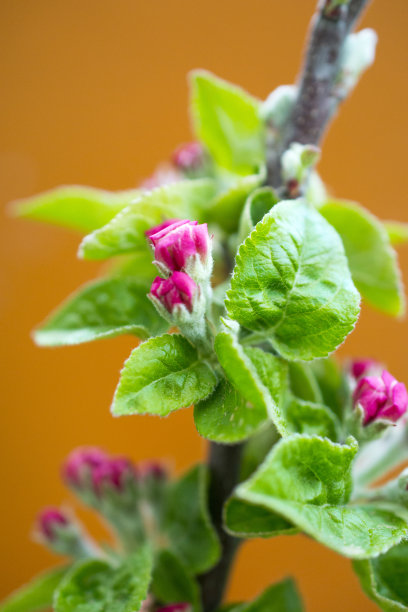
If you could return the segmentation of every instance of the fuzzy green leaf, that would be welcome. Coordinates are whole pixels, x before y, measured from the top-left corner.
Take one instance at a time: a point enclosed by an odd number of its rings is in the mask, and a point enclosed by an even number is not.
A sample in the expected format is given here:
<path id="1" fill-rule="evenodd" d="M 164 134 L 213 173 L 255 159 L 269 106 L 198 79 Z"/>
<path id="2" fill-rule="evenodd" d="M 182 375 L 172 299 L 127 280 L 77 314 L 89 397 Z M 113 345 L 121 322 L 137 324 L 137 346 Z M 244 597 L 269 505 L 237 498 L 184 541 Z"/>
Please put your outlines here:
<path id="1" fill-rule="evenodd" d="M 353 284 L 341 240 L 337 233 L 320 214 L 302 200 L 279 202 L 261 221 L 239 249 L 230 289 L 227 294 L 226 306 L 230 317 L 249 329 L 262 333 L 269 339 L 281 355 L 290 360 L 309 360 L 327 355 L 339 345 L 353 328 L 359 313 L 359 296 Z"/>
<path id="2" fill-rule="evenodd" d="M 323 403 L 330 408 L 335 415 L 342 421 L 343 417 L 344 406 L 347 401 L 347 397 L 349 394 L 349 387 L 345 379 L 345 373 L 340 368 L 337 362 L 332 358 L 320 359 L 314 361 L 310 364 L 310 368 L 318 384 L 322 398 Z"/>
<path id="3" fill-rule="evenodd" d="M 200 465 L 193 468 L 179 480 L 173 483 L 169 491 L 164 512 L 163 529 L 173 551 L 186 565 L 191 573 L 198 574 L 204 572 L 216 563 L 220 554 L 220 547 L 218 539 L 209 517 L 207 496 L 208 482 L 208 472 L 204 465 Z"/>
<path id="4" fill-rule="evenodd" d="M 297 590 L 295 582 L 290 578 L 286 578 L 280 582 L 271 586 L 252 602 L 243 605 L 238 612 L 302 612 L 304 608 L 299 594 Z"/>
<path id="5" fill-rule="evenodd" d="M 34 336 L 36 343 L 41 346 L 54 346 L 78 344 L 104 338 L 109 338 L 122 334 L 133 334 L 142 339 L 164 332 L 169 326 L 158 314 L 154 307 L 147 298 L 148 288 L 144 285 L 132 278 L 114 278 L 101 280 L 87 284 L 72 296 L 58 309 L 49 318 L 41 328 L 35 331 Z"/>
<path id="6" fill-rule="evenodd" d="M 363 589 L 367 596 L 375 602 L 384 612 L 396 612 L 408 610 L 408 542 L 403 542 L 392 548 L 385 554 L 371 560 L 357 561 L 353 561 L 353 567 L 359 578 Z"/>
<path id="7" fill-rule="evenodd" d="M 240 177 L 235 175 L 224 178 L 221 181 L 220 193 L 214 199 L 205 212 L 205 218 L 210 222 L 219 224 L 225 231 L 229 233 L 237 231 L 242 210 L 249 195 L 258 187 L 262 184 L 266 177 L 266 172 L 263 167 L 258 173 Z"/>
<path id="8" fill-rule="evenodd" d="M 69 569 L 68 567 L 58 567 L 47 571 L 37 576 L 31 581 L 18 589 L 9 596 L 0 606 L 0 612 L 39 612 L 43 610 L 47 610 L 52 607 L 54 593 L 63 578 Z"/>
<path id="9" fill-rule="evenodd" d="M 259 411 L 248 405 L 243 397 L 227 380 L 222 379 L 209 397 L 196 404 L 194 408 L 194 419 L 197 430 L 201 436 L 215 442 L 224 443 L 235 443 L 247 439 L 265 422 L 266 418 L 264 411 Z"/>
<path id="10" fill-rule="evenodd" d="M 387 232 L 391 245 L 396 246 L 403 245 L 408 242 L 408 223 L 401 222 L 395 221 L 384 221 L 383 224 Z"/>
<path id="11" fill-rule="evenodd" d="M 258 165 L 263 162 L 265 154 L 264 143 L 264 127 L 259 115 L 260 102 L 240 88 L 225 81 L 206 71 L 199 70 L 193 72 L 191 77 L 192 115 L 196 134 L 208 149 L 217 164 L 221 167 L 240 174 L 249 174 Z"/>
<path id="12" fill-rule="evenodd" d="M 215 182 L 209 178 L 176 182 L 141 194 L 132 204 L 125 208 L 106 225 L 85 237 L 80 246 L 79 255 L 86 259 L 103 259 L 118 255 L 147 249 L 146 230 L 166 219 L 177 218 L 200 219 L 201 211 L 215 195 Z"/>
<path id="13" fill-rule="evenodd" d="M 241 216 L 238 235 L 239 237 L 239 242 L 244 241 L 249 234 L 266 213 L 270 211 L 274 205 L 278 202 L 278 198 L 275 192 L 270 187 L 264 187 L 256 190 L 249 196 L 246 202 Z"/>
<path id="14" fill-rule="evenodd" d="M 171 412 L 180 408 L 189 406 L 207 397 L 213 390 L 217 382 L 215 374 L 207 363 L 200 359 L 195 348 L 182 336 L 178 334 L 166 334 L 159 337 L 149 339 L 132 351 L 121 372 L 120 380 L 115 393 L 112 408 L 113 415 L 118 416 L 134 414 L 147 414 L 165 416 Z"/>
<path id="15" fill-rule="evenodd" d="M 152 567 L 152 555 L 149 548 L 145 547 L 140 549 L 117 566 L 113 566 L 102 560 L 86 560 L 75 565 L 62 581 L 55 595 L 54 602 L 54 612 L 134 612 L 140 608 L 142 602 L 146 597 L 151 577 Z"/>
<path id="16" fill-rule="evenodd" d="M 192 604 L 194 612 L 199 612 L 201 608 L 200 603 L 198 584 L 192 576 L 187 568 L 179 559 L 176 555 L 166 549 L 159 553 L 155 562 L 151 590 L 155 597 L 163 604 L 168 604 L 182 602 L 188 602 Z"/>
<path id="17" fill-rule="evenodd" d="M 295 397 L 305 401 L 315 402 L 319 403 L 322 402 L 322 395 L 317 381 L 311 367 L 311 364 L 303 362 L 289 362 L 288 366 L 289 376 L 289 383 L 291 391 Z"/>
<path id="18" fill-rule="evenodd" d="M 289 430 L 294 433 L 302 433 L 326 437 L 334 441 L 338 441 L 340 426 L 338 420 L 328 407 L 322 404 L 305 401 L 294 397 L 290 399 L 285 407 L 285 415 Z"/>
<path id="19" fill-rule="evenodd" d="M 403 289 L 395 251 L 392 249 L 387 232 L 383 225 L 377 218 L 364 208 L 352 202 L 336 201 L 329 201 L 318 210 L 336 230 L 341 236 L 349 263 L 350 270 L 356 287 L 369 304 L 388 314 L 396 316 L 401 315 L 404 311 L 405 303 Z"/>
<path id="20" fill-rule="evenodd" d="M 11 204 L 14 213 L 18 216 L 66 227 L 86 233 L 101 227 L 110 221 L 115 215 L 139 196 L 141 190 L 130 190 L 119 192 L 110 192 L 105 190 L 82 186 L 74 185 L 72 186 L 62 186 L 29 198 L 19 200 Z"/>
<path id="21" fill-rule="evenodd" d="M 281 516 L 261 506 L 248 503 L 237 498 L 233 497 L 228 500 L 224 508 L 224 523 L 228 532 L 237 537 L 244 538 L 268 538 L 283 535 L 293 535 L 298 533 L 299 529 Z"/>
<path id="22" fill-rule="evenodd" d="M 250 407 L 245 409 L 247 413 L 246 421 L 251 422 L 258 427 L 269 417 L 283 436 L 287 432 L 281 408 L 286 379 L 286 370 L 285 363 L 280 359 L 257 348 L 244 349 L 232 333 L 222 332 L 215 337 L 215 351 L 227 377 L 242 396 L 250 403 Z"/>
<path id="23" fill-rule="evenodd" d="M 408 535 L 406 522 L 392 512 L 373 505 L 347 505 L 351 488 L 351 463 L 357 450 L 357 445 L 353 439 L 343 446 L 317 436 L 293 435 L 281 440 L 272 450 L 262 465 L 251 478 L 236 489 L 234 497 L 244 502 L 261 507 L 279 515 L 320 542 L 345 556 L 361 559 L 372 557 L 386 551 Z"/>

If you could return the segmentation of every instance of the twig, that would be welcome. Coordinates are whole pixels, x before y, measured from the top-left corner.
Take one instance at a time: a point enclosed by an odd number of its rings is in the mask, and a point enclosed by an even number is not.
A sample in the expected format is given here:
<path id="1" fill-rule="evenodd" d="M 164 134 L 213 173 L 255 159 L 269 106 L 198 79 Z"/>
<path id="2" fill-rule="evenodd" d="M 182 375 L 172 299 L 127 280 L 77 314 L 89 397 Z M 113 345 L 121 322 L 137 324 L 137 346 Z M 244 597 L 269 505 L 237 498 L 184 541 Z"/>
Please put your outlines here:
<path id="1" fill-rule="evenodd" d="M 232 492 L 239 479 L 242 450 L 244 444 L 222 445 L 211 442 L 209 448 L 209 454 L 208 463 L 211 477 L 209 495 L 209 506 L 210 514 L 220 540 L 222 553 L 219 562 L 208 572 L 200 577 L 203 609 L 204 612 L 215 612 L 222 600 L 227 583 L 232 562 L 240 540 L 231 536 L 224 530 L 222 517 L 223 507 L 226 500 Z"/>
<path id="2" fill-rule="evenodd" d="M 282 154 L 292 142 L 298 142 L 304 144 L 318 145 L 330 119 L 334 115 L 338 101 L 334 93 L 335 80 L 339 72 L 341 53 L 344 42 L 369 0 L 352 0 L 348 3 L 337 7 L 335 11 L 327 13 L 327 0 L 319 3 L 317 11 L 312 22 L 312 30 L 299 83 L 299 93 L 291 116 L 285 128 L 279 151 L 267 151 L 268 167 L 267 183 L 275 187 L 281 187 L 281 176 L 280 159 Z"/>

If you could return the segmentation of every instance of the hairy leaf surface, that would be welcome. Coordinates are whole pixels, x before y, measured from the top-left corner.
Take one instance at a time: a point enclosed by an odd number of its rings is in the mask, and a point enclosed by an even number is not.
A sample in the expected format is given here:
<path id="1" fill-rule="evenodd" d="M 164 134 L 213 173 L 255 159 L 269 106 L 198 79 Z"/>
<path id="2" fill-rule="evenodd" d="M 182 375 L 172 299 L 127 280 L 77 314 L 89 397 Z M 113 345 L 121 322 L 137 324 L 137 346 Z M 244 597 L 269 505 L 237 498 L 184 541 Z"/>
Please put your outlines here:
<path id="1" fill-rule="evenodd" d="M 226 307 L 230 317 L 245 327 L 265 335 L 284 358 L 307 360 L 325 356 L 336 348 L 353 328 L 359 313 L 359 296 L 353 284 L 341 240 L 336 232 L 321 215 L 302 200 L 279 202 L 261 221 L 239 249 L 230 289 L 227 293 Z"/>
<path id="2" fill-rule="evenodd" d="M 166 334 L 162 336 L 150 339 L 134 349 L 123 367 L 112 405 L 112 413 L 116 416 L 135 414 L 147 414 L 165 416 L 171 412 L 183 407 L 187 407 L 208 396 L 213 390 L 217 382 L 215 374 L 207 363 L 199 359 L 196 349 L 182 336 L 178 334 Z"/>

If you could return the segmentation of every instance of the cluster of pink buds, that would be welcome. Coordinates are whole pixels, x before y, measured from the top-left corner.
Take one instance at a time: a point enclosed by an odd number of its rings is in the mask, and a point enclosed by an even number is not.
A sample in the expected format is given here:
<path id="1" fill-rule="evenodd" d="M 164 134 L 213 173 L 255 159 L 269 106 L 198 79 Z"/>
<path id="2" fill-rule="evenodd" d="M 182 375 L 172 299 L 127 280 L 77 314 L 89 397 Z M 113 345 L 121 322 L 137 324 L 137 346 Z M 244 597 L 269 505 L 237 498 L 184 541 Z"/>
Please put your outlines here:
<path id="1" fill-rule="evenodd" d="M 130 483 L 134 483 L 137 479 L 137 473 L 136 468 L 128 459 L 120 457 L 110 457 L 99 448 L 91 447 L 85 447 L 74 450 L 68 457 L 63 467 L 63 476 L 68 485 L 78 491 L 84 490 L 91 491 L 97 496 L 101 496 L 106 489 L 115 490 L 119 492 L 124 490 Z"/>
<path id="2" fill-rule="evenodd" d="M 211 241 L 206 224 L 200 224 L 196 221 L 171 219 L 147 231 L 146 235 L 154 251 L 154 262 L 163 275 L 154 279 L 149 296 L 164 317 L 181 326 L 190 323 L 192 313 L 195 319 L 203 319 L 206 299 L 212 268 Z"/>
<path id="3" fill-rule="evenodd" d="M 359 360 L 352 363 L 350 369 L 351 374 L 354 378 L 355 386 L 353 393 L 353 400 L 354 408 L 360 410 L 362 414 L 362 422 L 364 426 L 370 425 L 371 423 L 394 424 L 407 412 L 408 406 L 408 395 L 407 390 L 404 384 L 396 380 L 388 371 L 384 369 L 376 362 L 372 360 Z"/>

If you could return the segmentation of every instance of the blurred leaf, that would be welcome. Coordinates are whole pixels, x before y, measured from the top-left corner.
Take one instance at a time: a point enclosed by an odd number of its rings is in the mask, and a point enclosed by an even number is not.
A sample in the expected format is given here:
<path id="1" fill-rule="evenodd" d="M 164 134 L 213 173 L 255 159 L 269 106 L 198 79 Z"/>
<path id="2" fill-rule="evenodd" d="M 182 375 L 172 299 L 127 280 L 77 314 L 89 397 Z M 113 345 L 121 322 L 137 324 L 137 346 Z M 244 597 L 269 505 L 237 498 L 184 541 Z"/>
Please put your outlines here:
<path id="1" fill-rule="evenodd" d="M 250 194 L 246 202 L 241 216 L 238 235 L 238 239 L 240 243 L 243 242 L 260 220 L 261 221 L 264 215 L 271 210 L 274 205 L 278 202 L 278 198 L 275 192 L 269 187 L 264 187 L 255 190 L 252 194 Z"/>
<path id="2" fill-rule="evenodd" d="M 408 242 L 408 223 L 406 223 L 395 221 L 384 221 L 383 224 L 387 232 L 391 245 L 396 246 L 403 245 Z"/>
<path id="3" fill-rule="evenodd" d="M 217 164 L 221 167 L 240 174 L 250 174 L 256 166 L 263 162 L 265 154 L 264 139 L 264 127 L 259 115 L 260 102 L 248 94 L 244 90 L 221 79 L 206 71 L 198 70 L 192 73 L 191 78 L 192 114 L 195 131 L 198 137 L 208 149 Z"/>
<path id="4" fill-rule="evenodd" d="M 52 606 L 54 592 L 69 569 L 70 568 L 66 566 L 51 569 L 35 577 L 28 583 L 24 585 L 12 593 L 0 606 L 0 612 L 37 612 L 50 609 Z"/>
<path id="5" fill-rule="evenodd" d="M 85 285 L 52 314 L 42 327 L 34 332 L 34 337 L 37 344 L 41 346 L 57 346 L 78 344 L 104 338 L 110 338 L 122 334 L 133 334 L 142 339 L 162 333 L 168 328 L 168 324 L 160 317 L 147 297 L 148 288 L 132 278 L 116 278 L 99 280 Z"/>
<path id="6" fill-rule="evenodd" d="M 132 190 L 113 192 L 95 188 L 76 185 L 58 187 L 35 196 L 15 201 L 11 205 L 11 209 L 17 216 L 54 224 L 87 233 L 101 227 L 110 221 L 116 214 L 140 195 L 140 190 Z"/>
<path id="7" fill-rule="evenodd" d="M 192 604 L 194 612 L 200 612 L 201 608 L 198 584 L 188 571 L 187 567 L 179 559 L 175 554 L 167 550 L 162 550 L 157 556 L 154 569 L 151 590 L 155 597 L 163 604 L 168 604 L 182 602 L 188 602 Z"/>

